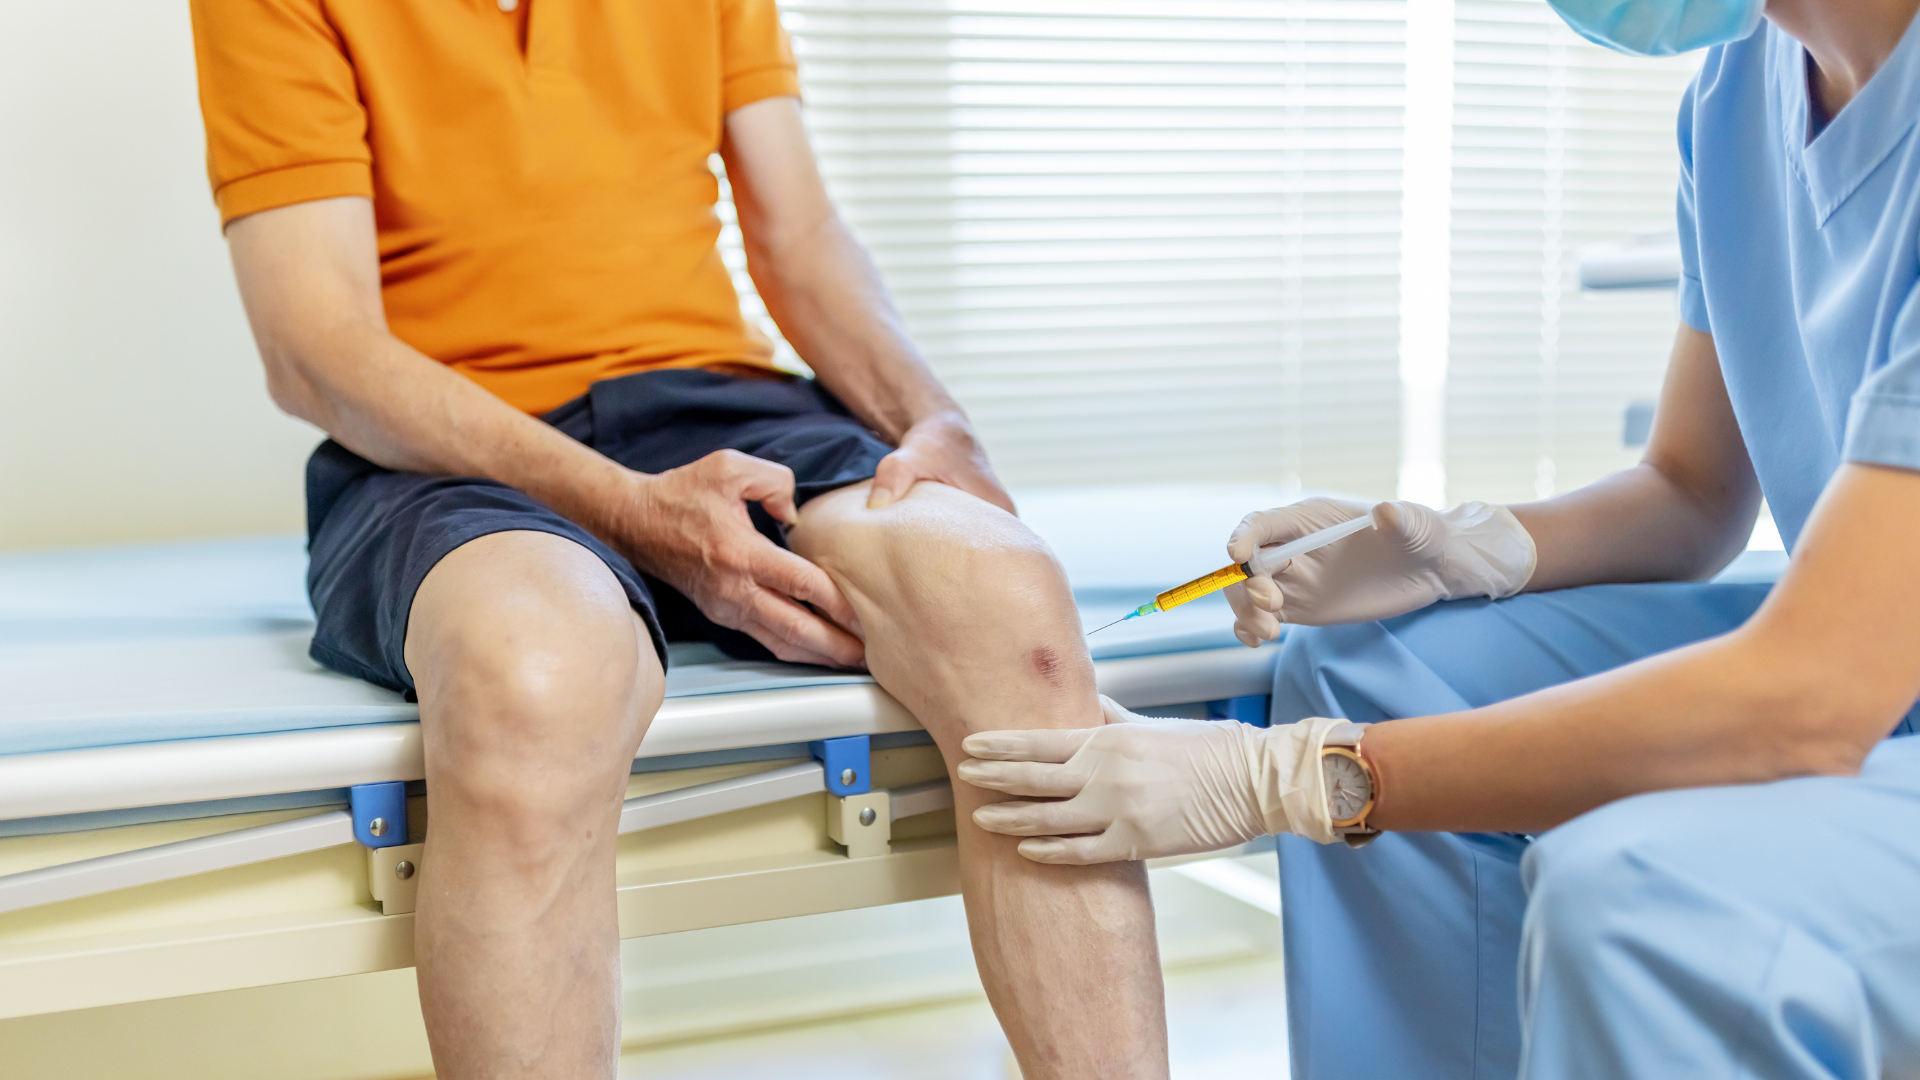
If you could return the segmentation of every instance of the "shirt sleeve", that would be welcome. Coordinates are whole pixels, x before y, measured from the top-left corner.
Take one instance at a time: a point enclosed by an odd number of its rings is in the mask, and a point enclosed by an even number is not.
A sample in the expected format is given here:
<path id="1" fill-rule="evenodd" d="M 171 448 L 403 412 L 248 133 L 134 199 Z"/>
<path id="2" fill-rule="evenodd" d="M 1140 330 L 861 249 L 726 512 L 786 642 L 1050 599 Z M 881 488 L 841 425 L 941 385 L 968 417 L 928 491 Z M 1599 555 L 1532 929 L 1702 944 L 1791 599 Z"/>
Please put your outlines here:
<path id="1" fill-rule="evenodd" d="M 1850 405 L 1842 456 L 1848 461 L 1920 470 L 1920 282 L 1915 282 L 1900 305 L 1891 330 L 1886 362 L 1869 373 L 1853 396 Z"/>
<path id="2" fill-rule="evenodd" d="M 719 10 L 724 112 L 730 112 L 764 98 L 780 96 L 800 96 L 797 65 L 774 0 L 719 0 Z"/>
<path id="3" fill-rule="evenodd" d="M 352 67 L 338 35 L 315 0 L 192 0 L 191 7 L 201 107 L 206 131 L 209 176 L 223 225 L 241 216 L 296 203 L 340 196 L 372 196 L 371 155 L 366 137 L 367 121 Z"/>
<path id="4" fill-rule="evenodd" d="M 1677 197 L 1677 231 L 1682 265 L 1679 286 L 1680 316 L 1687 325 L 1698 331 L 1711 334 L 1711 330 L 1700 273 L 1693 161 L 1695 108 L 1700 78 L 1696 75 L 1683 97 L 1678 117 L 1677 136 L 1681 169 Z"/>

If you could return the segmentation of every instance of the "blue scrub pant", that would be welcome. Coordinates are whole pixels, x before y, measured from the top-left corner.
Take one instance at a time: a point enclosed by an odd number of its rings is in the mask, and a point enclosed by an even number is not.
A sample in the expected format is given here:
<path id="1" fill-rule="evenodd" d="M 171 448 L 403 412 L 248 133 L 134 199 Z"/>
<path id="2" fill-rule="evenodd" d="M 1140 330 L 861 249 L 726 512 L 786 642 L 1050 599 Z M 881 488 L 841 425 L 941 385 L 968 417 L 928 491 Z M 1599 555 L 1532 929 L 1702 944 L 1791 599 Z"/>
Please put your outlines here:
<path id="1" fill-rule="evenodd" d="M 1858 778 L 1819 778 L 1640 795 L 1598 809 L 1535 839 L 1511 834 L 1390 834 L 1359 850 L 1281 837 L 1280 850 L 1293 1080 L 1447 1080 L 1678 1077 L 1854 1078 L 1920 1076 L 1920 738 L 1883 742 Z M 1759 607 L 1766 585 L 1662 584 L 1598 587 L 1491 601 L 1446 603 L 1386 622 L 1290 630 L 1275 679 L 1274 722 L 1318 715 L 1374 722 L 1483 706 L 1731 630 Z"/>

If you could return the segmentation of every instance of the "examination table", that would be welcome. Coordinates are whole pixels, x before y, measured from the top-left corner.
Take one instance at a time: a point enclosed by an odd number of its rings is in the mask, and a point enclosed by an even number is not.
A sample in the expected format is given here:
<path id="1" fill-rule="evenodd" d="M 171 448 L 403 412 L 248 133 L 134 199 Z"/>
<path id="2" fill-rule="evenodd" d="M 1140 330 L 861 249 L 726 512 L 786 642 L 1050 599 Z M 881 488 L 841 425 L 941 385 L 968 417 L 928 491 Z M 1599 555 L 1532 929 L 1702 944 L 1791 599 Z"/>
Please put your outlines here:
<path id="1" fill-rule="evenodd" d="M 0 556 L 0 1020 L 410 967 L 413 899 L 426 827 L 417 709 L 393 693 L 321 669 L 305 655 L 312 624 L 297 536 Z M 706 644 L 674 645 L 665 703 L 639 751 L 622 817 L 617 881 L 623 938 L 925 899 L 958 891 L 950 791 L 938 754 L 910 715 L 866 677 L 793 665 L 731 661 Z M 1222 564 L 1224 536 L 1244 512 L 1299 496 L 1280 488 L 1059 489 L 1022 493 L 1022 513 L 1061 555 L 1088 628 L 1110 621 L 1166 586 Z M 1248 650 L 1233 640 L 1224 599 L 1217 597 L 1113 628 L 1091 639 L 1100 689 L 1128 706 L 1169 715 L 1236 717 L 1264 724 L 1275 647 Z"/>

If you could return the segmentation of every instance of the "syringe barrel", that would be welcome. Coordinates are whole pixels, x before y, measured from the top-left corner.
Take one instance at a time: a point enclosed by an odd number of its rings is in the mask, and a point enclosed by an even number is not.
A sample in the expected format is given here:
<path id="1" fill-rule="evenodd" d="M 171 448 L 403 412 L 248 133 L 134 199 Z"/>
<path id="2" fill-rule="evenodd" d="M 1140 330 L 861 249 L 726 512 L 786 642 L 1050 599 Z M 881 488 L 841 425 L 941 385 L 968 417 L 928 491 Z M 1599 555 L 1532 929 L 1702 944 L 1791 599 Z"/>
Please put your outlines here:
<path id="1" fill-rule="evenodd" d="M 1259 549 L 1247 563 L 1228 566 L 1158 594 L 1155 603 L 1159 611 L 1165 611 L 1233 585 L 1257 573 L 1268 575 L 1295 556 L 1318 548 L 1371 526 L 1373 521 L 1367 514 L 1286 543 Z"/>
<path id="2" fill-rule="evenodd" d="M 1227 566 L 1202 577 L 1157 594 L 1156 601 L 1160 609 L 1164 611 L 1212 593 L 1243 580 L 1248 576 L 1239 564 Z"/>

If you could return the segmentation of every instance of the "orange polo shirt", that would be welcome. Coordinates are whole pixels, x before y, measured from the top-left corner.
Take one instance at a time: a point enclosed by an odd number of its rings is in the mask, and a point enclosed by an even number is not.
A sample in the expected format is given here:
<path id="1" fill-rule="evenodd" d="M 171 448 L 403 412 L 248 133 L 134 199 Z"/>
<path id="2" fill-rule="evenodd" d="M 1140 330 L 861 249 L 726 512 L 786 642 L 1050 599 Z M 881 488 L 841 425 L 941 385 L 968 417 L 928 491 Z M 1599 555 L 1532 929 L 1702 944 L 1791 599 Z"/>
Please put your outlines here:
<path id="1" fill-rule="evenodd" d="M 724 114 L 762 98 L 799 93 L 795 63 L 773 0 L 519 0 L 509 12 L 496 0 L 191 0 L 211 180 L 222 221 L 303 201 L 358 195 L 374 200 L 386 314 L 393 334 L 529 413 L 542 413 L 584 392 L 593 381 L 646 369 L 739 364 L 770 367 L 771 345 L 747 325 L 716 246 L 718 185 L 707 161 L 720 144 Z"/>

